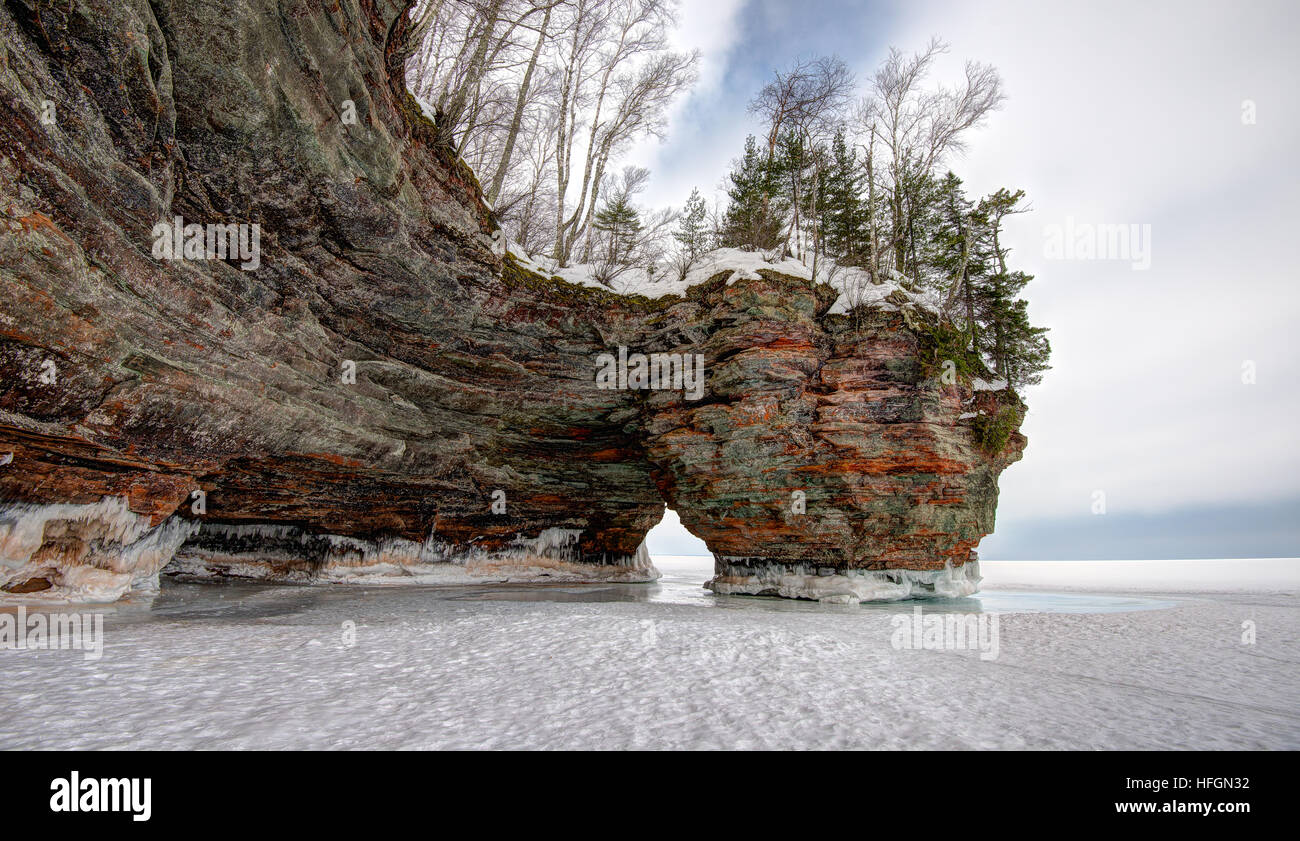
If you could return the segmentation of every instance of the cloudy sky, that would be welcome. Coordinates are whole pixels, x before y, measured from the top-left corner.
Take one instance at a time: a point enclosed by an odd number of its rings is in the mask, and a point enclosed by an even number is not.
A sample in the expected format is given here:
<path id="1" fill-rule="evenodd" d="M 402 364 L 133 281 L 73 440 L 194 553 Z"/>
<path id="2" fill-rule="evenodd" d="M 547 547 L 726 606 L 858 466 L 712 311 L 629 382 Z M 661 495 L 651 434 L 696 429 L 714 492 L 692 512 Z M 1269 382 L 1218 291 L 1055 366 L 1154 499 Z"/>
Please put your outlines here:
<path id="1" fill-rule="evenodd" d="M 1027 289 L 1033 320 L 1051 328 L 1054 369 L 1026 395 L 1031 410 L 1023 429 L 1031 441 L 1024 460 L 1004 472 L 997 530 L 980 548 L 982 558 L 1143 558 L 1300 556 L 1300 340 L 1300 212 L 1299 4 L 1292 2 L 979 2 L 876 3 L 847 0 L 683 0 L 680 41 L 703 51 L 702 79 L 674 114 L 667 141 L 642 144 L 632 156 L 655 172 L 647 203 L 680 205 L 693 186 L 712 195 L 755 125 L 745 105 L 774 70 L 802 57 L 836 53 L 865 78 L 894 45 L 910 53 L 936 34 L 952 45 L 934 78 L 945 82 L 967 58 L 994 64 L 1003 76 L 1009 100 L 950 165 L 974 194 L 1004 186 L 1025 189 L 1035 212 L 1009 220 L 1012 263 L 1037 276 Z M 1073 223 L 1150 225 L 1150 266 L 1143 271 L 1122 260 L 1052 259 L 1045 248 L 1049 229 Z M 703 551 L 677 526 L 668 523 L 652 536 L 652 552 Z M 1106 514 L 1092 513 L 1100 490 Z"/>

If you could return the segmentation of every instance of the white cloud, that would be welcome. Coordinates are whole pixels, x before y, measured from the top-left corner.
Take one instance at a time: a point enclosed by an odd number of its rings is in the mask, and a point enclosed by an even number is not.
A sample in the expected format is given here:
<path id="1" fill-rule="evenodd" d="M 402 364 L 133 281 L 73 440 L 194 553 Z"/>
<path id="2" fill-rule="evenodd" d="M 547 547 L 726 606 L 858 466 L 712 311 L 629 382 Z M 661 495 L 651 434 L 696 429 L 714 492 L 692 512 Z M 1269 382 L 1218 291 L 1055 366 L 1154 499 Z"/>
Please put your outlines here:
<path id="1" fill-rule="evenodd" d="M 743 122 L 745 104 L 740 102 L 736 120 L 720 130 L 714 119 L 719 110 L 736 110 L 737 103 L 728 100 L 723 89 L 729 58 L 738 44 L 740 29 L 738 20 L 746 0 L 689 0 L 682 5 L 673 41 L 674 49 L 685 51 L 700 49 L 699 79 L 688 95 L 681 97 L 672 109 L 665 141 L 654 138 L 645 139 L 630 151 L 624 162 L 648 167 L 652 172 L 652 181 L 643 201 L 651 207 L 681 206 L 695 186 L 709 198 L 726 173 L 728 160 L 740 152 L 746 132 Z"/>

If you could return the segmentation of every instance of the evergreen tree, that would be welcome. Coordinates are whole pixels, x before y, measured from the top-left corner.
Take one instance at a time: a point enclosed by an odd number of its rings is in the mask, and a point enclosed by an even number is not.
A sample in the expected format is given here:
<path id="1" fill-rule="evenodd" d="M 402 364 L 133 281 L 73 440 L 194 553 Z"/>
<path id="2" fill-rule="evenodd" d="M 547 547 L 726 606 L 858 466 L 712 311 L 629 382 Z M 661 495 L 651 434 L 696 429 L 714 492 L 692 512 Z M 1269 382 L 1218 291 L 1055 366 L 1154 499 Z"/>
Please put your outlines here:
<path id="1" fill-rule="evenodd" d="M 828 168 L 822 175 L 818 203 L 823 242 L 826 252 L 843 265 L 866 266 L 868 248 L 865 175 L 857 159 L 856 151 L 849 147 L 844 132 L 840 129 L 831 142 Z"/>
<path id="2" fill-rule="evenodd" d="M 677 241 L 685 255 L 693 262 L 701 255 L 710 250 L 711 236 L 707 222 L 707 207 L 697 188 L 693 190 L 684 207 L 677 229 L 673 234 L 673 238 Z"/>
<path id="3" fill-rule="evenodd" d="M 774 196 L 783 200 L 788 217 L 784 238 L 797 258 L 803 260 L 811 227 L 808 223 L 815 215 L 812 171 L 814 167 L 813 154 L 802 134 L 792 130 L 783 133 L 779 139 L 773 163 L 773 173 L 776 191 Z"/>
<path id="4" fill-rule="evenodd" d="M 977 291 L 979 319 L 986 326 L 977 348 L 991 363 L 996 373 L 1014 389 L 1018 386 L 1037 384 L 1048 367 L 1050 344 L 1046 337 L 1047 329 L 1034 327 L 1028 319 L 1027 302 L 1020 298 L 1021 291 L 1033 277 L 1023 272 L 1009 270 L 1006 259 L 1009 252 L 1001 243 L 1002 224 L 1006 216 L 1024 212 L 1020 204 L 1024 196 L 1022 189 L 1012 192 L 1003 188 L 982 200 L 979 207 L 987 228 L 991 273 Z"/>
<path id="5" fill-rule="evenodd" d="M 602 245 L 597 278 L 608 285 L 609 281 L 631 265 L 642 228 L 640 217 L 629 196 L 621 192 L 607 200 L 603 207 L 596 214 L 592 225 L 600 235 Z"/>
<path id="6" fill-rule="evenodd" d="M 1024 211 L 1020 204 L 1025 194 L 1001 189 L 975 203 L 966 198 L 960 179 L 950 172 L 927 192 L 930 208 L 917 219 L 926 233 L 925 247 L 920 252 L 929 284 L 943 294 L 945 314 L 963 327 L 969 348 L 984 360 L 995 376 L 1005 379 L 1011 388 L 1038 383 L 1046 369 L 1050 348 L 1045 329 L 1032 326 L 1028 318 L 1026 302 L 1019 296 L 1033 276 L 1009 269 L 1006 259 L 1009 251 L 1000 244 L 1004 217 Z"/>
<path id="7" fill-rule="evenodd" d="M 999 372 L 1012 390 L 1027 385 L 1039 384 L 1044 372 L 1051 369 L 1048 363 L 1051 350 L 1049 341 L 1046 336 L 1048 329 L 1034 326 L 1029 322 L 1027 311 L 1027 301 L 1018 299 L 1011 302 L 1006 312 L 999 317 L 997 324 L 1002 343 Z"/>
<path id="8" fill-rule="evenodd" d="M 985 375 L 1005 379 L 1012 390 L 1039 382 L 1051 352 L 1046 329 L 1031 325 L 1022 293 L 1031 276 L 1009 268 L 1001 237 L 1005 217 L 1025 211 L 1022 191 L 1000 190 L 976 202 L 967 197 L 961 179 L 951 172 L 939 179 L 922 170 L 892 172 L 896 189 L 878 191 L 872 183 L 871 145 L 863 162 L 841 131 L 825 146 L 811 144 L 806 136 L 789 130 L 777 139 L 770 161 L 760 152 L 753 137 L 747 139 L 745 152 L 730 176 L 729 200 L 722 231 L 722 245 L 769 249 L 787 240 L 806 262 L 805 248 L 811 245 L 814 270 L 819 254 L 829 255 L 842 265 L 869 267 L 873 278 L 892 270 L 903 285 L 914 291 L 927 291 L 938 300 L 941 320 L 961 330 L 966 350 L 983 362 Z"/>
<path id="9" fill-rule="evenodd" d="M 973 350 L 977 346 L 979 327 L 976 315 L 978 290 L 990 273 L 990 250 L 987 232 L 987 218 L 983 207 L 974 205 L 965 195 L 961 180 L 950 171 L 943 179 L 918 192 L 930 205 L 925 212 L 915 214 L 925 236 L 912 250 L 921 266 L 914 268 L 913 275 L 942 294 L 944 311 L 962 324 Z"/>
<path id="10" fill-rule="evenodd" d="M 767 162 L 757 146 L 756 139 L 752 135 L 747 138 L 743 157 L 735 164 L 729 179 L 731 183 L 727 190 L 729 202 L 722 226 L 722 245 L 753 250 L 774 248 L 781 240 L 783 223 L 787 208 L 777 193 L 777 168 L 774 163 Z"/>
<path id="11" fill-rule="evenodd" d="M 678 242 L 678 247 L 670 262 L 671 267 L 675 270 L 679 280 L 684 280 L 690 271 L 704 254 L 712 250 L 714 243 L 714 234 L 709 225 L 707 207 L 703 198 L 697 189 L 693 189 L 679 218 L 678 226 L 671 236 Z"/>

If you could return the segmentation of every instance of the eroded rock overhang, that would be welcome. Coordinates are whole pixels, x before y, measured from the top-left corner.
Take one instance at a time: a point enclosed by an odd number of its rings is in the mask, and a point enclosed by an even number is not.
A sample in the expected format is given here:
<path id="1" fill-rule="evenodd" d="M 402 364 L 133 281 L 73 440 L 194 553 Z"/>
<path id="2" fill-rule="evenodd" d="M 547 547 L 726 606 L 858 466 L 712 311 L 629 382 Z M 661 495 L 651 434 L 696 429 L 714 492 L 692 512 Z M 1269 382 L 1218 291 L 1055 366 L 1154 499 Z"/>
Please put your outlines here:
<path id="1" fill-rule="evenodd" d="M 922 319 L 887 303 L 850 315 L 829 313 L 833 291 L 773 270 L 733 281 L 728 270 L 678 296 L 654 300 L 607 294 L 531 273 L 509 258 L 472 172 L 443 148 L 402 84 L 406 3 L 347 1 L 300 16 L 268 2 L 226 10 L 202 3 L 90 0 L 75 7 L 0 7 L 5 57 L 0 82 L 0 461 L 0 586 L 8 598 L 109 599 L 155 585 L 161 569 L 285 580 L 457 580 L 457 576 L 652 579 L 643 539 L 668 502 L 719 557 L 718 591 L 822 597 L 838 575 L 850 596 L 882 570 L 957 576 L 993 523 L 997 475 L 1025 445 L 1015 432 L 990 450 L 971 418 L 1019 405 L 1013 398 L 939 380 Z M 705 395 L 598 388 L 593 375 L 599 355 L 617 347 L 704 357 Z M 183 225 L 256 225 L 258 259 L 196 260 L 159 248 L 164 223 Z M 340 120 L 344 100 L 357 106 L 357 124 Z"/>

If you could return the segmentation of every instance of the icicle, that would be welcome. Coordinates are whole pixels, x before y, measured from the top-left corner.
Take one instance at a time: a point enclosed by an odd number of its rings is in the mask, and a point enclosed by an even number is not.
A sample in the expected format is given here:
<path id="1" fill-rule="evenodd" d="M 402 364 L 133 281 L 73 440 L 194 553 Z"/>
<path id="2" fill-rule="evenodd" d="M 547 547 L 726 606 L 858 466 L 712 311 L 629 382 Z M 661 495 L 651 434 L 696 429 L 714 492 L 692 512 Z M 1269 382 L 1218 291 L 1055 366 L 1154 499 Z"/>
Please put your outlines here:
<path id="1" fill-rule="evenodd" d="M 269 580 L 387 583 L 471 583 L 489 579 L 515 581 L 546 579 L 556 581 L 648 581 L 659 577 L 649 558 L 644 541 L 632 555 L 602 553 L 600 557 L 583 557 L 579 546 L 582 530 L 551 527 L 532 537 L 518 535 L 509 547 L 501 549 L 465 548 L 442 543 L 430 535 L 422 543 L 399 537 L 385 537 L 374 540 L 339 535 L 310 533 L 292 526 L 206 524 L 200 538 L 183 546 L 165 572 L 200 577 L 240 577 Z"/>

